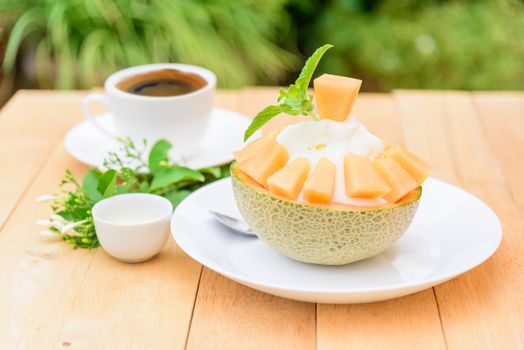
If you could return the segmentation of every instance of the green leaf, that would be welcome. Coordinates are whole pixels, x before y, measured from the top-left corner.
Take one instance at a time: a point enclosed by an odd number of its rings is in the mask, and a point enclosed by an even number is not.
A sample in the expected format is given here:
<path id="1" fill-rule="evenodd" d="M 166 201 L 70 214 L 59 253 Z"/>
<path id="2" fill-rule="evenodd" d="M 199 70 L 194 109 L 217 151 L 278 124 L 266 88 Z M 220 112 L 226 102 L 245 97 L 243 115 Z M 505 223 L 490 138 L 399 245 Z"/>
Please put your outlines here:
<path id="1" fill-rule="evenodd" d="M 168 161 L 168 153 L 172 146 L 167 140 L 161 139 L 155 143 L 150 152 L 148 160 L 148 166 L 151 173 L 156 174 L 166 168 L 160 164 Z"/>
<path id="2" fill-rule="evenodd" d="M 327 50 L 334 46 L 330 44 L 326 44 L 319 48 L 307 59 L 301 72 L 294 84 L 290 85 L 287 91 L 281 88 L 277 102 L 280 102 L 280 105 L 267 107 L 257 114 L 245 132 L 244 137 L 244 142 L 266 123 L 280 113 L 284 113 L 295 116 L 300 115 L 312 116 L 314 120 L 316 117 L 313 113 L 314 107 L 312 103 L 312 96 L 308 95 L 307 90 L 314 73 L 321 59 Z"/>
<path id="3" fill-rule="evenodd" d="M 199 169 L 200 172 L 204 174 L 208 174 L 215 178 L 220 178 L 222 175 L 222 169 L 219 167 L 207 167 L 209 168 L 205 168 Z"/>
<path id="4" fill-rule="evenodd" d="M 115 194 L 120 194 L 133 192 L 133 191 L 138 185 L 138 180 L 135 170 L 128 168 L 124 167 L 118 170 L 116 179 L 118 184 L 116 184 L 115 190 Z"/>
<path id="5" fill-rule="evenodd" d="M 222 178 L 228 177 L 231 176 L 230 170 L 231 168 L 230 169 L 230 164 L 223 166 L 222 169 Z"/>
<path id="6" fill-rule="evenodd" d="M 115 193 L 113 194 L 125 194 L 134 192 L 131 188 L 127 186 L 123 186 L 117 185 L 115 188 Z"/>
<path id="7" fill-rule="evenodd" d="M 288 90 L 288 95 L 296 97 L 304 97 L 307 93 L 307 89 L 309 85 L 313 75 L 319 63 L 326 51 L 334 46 L 330 44 L 326 44 L 316 50 L 307 60 L 299 76 L 295 82 Z"/>
<path id="8" fill-rule="evenodd" d="M 90 212 L 89 214 L 86 208 L 69 208 L 58 212 L 56 213 L 65 219 L 65 220 L 72 221 L 81 221 L 91 216 Z"/>
<path id="9" fill-rule="evenodd" d="M 185 167 L 177 166 L 169 168 L 165 168 L 160 171 L 154 175 L 149 191 L 152 192 L 157 190 L 177 183 L 183 181 L 190 181 L 201 182 L 205 181 L 204 175 L 200 172 L 196 170 Z"/>
<path id="10" fill-rule="evenodd" d="M 95 169 L 90 169 L 86 174 L 83 179 L 83 189 L 88 198 L 96 202 L 103 198 L 102 194 L 98 191 L 99 181 L 100 175 L 101 177 L 101 172 Z"/>
<path id="11" fill-rule="evenodd" d="M 149 187 L 150 187 L 148 182 L 146 181 L 144 181 L 140 183 L 138 192 L 144 193 L 149 192 Z"/>
<path id="12" fill-rule="evenodd" d="M 244 133 L 244 141 L 246 141 L 259 129 L 270 120 L 282 112 L 281 106 L 276 106 L 272 105 L 267 107 L 258 113 L 253 119 L 251 123 Z"/>
<path id="13" fill-rule="evenodd" d="M 112 170 L 108 170 L 100 176 L 98 185 L 97 189 L 100 194 L 102 194 L 103 198 L 106 198 L 116 194 L 116 185 L 117 173 L 115 170 L 111 169 Z"/>
<path id="14" fill-rule="evenodd" d="M 42 28 L 40 20 L 41 16 L 40 9 L 36 6 L 29 10 L 28 10 L 19 17 L 9 35 L 9 39 L 7 43 L 7 47 L 5 49 L 4 58 L 2 66 L 4 74 L 7 75 L 12 74 L 16 61 L 17 56 L 24 41 L 27 37 L 30 37 L 36 33 Z"/>
<path id="15" fill-rule="evenodd" d="M 174 207 L 178 206 L 186 197 L 192 193 L 192 191 L 188 190 L 179 190 L 181 191 L 172 192 L 165 195 L 166 199 L 170 200 Z"/>

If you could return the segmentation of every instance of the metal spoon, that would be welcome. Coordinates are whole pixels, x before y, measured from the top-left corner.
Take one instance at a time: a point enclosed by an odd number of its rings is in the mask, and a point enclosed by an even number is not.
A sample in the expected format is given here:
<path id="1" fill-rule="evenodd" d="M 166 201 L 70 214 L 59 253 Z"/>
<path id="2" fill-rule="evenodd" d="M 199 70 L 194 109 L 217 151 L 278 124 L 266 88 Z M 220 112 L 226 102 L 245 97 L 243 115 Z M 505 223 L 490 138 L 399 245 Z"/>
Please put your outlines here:
<path id="1" fill-rule="evenodd" d="M 248 236 L 253 237 L 257 237 L 255 233 L 254 233 L 246 222 L 240 219 L 235 218 L 225 214 L 210 210 L 209 212 L 222 224 L 237 233 Z"/>

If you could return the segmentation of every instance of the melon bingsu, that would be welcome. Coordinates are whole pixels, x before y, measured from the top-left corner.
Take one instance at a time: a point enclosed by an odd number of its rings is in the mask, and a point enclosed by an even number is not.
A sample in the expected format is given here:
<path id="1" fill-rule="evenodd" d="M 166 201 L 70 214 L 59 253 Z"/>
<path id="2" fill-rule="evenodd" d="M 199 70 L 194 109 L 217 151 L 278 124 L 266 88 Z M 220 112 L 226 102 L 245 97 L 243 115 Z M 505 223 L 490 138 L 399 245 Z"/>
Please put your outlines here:
<path id="1" fill-rule="evenodd" d="M 260 239 L 282 254 L 298 261 L 326 265 L 341 265 L 364 259 L 382 252 L 399 239 L 409 226 L 415 214 L 422 191 L 422 184 L 429 173 L 428 166 L 418 157 L 401 146 L 385 144 L 382 140 L 368 131 L 351 112 L 360 87 L 360 80 L 330 75 L 321 76 L 314 81 L 315 101 L 320 115 L 313 119 L 294 124 L 250 142 L 234 154 L 236 160 L 231 167 L 232 185 L 237 204 L 242 215 Z"/>

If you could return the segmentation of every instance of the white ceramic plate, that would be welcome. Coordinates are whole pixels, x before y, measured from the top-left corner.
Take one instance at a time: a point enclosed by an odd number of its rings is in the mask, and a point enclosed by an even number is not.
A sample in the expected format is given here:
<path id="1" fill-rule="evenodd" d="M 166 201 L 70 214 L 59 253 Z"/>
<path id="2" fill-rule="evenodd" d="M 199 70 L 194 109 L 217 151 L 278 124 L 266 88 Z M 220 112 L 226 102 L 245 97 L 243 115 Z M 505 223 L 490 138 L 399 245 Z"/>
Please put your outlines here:
<path id="1" fill-rule="evenodd" d="M 233 196 L 230 179 L 228 178 L 211 184 L 195 192 L 182 202 L 175 211 L 171 224 L 172 233 L 179 246 L 194 259 L 213 270 L 240 283 L 265 292 L 287 298 L 318 303 L 362 303 L 390 299 L 414 293 L 451 279 L 479 265 L 494 253 L 502 238 L 501 225 L 496 215 L 487 205 L 474 196 L 450 184 L 431 178 L 425 182 L 419 208 L 411 227 L 393 246 L 377 256 L 344 266 L 324 266 L 301 263 L 281 255 L 256 238 L 245 237 L 231 232 L 213 219 L 207 210 L 212 209 L 239 216 Z"/>
<path id="2" fill-rule="evenodd" d="M 193 168 L 202 168 L 229 163 L 233 160 L 232 152 L 241 148 L 243 144 L 243 134 L 250 121 L 246 116 L 233 111 L 215 107 L 212 112 L 209 128 L 202 142 L 202 147 L 195 155 L 188 159 L 179 162 Z M 72 156 L 83 163 L 96 167 L 101 166 L 109 151 L 116 151 L 122 146 L 119 142 L 103 134 L 88 122 L 84 121 L 70 130 L 65 137 L 65 147 Z M 110 130 L 114 129 L 111 118 L 107 112 L 97 117 L 101 125 Z"/>

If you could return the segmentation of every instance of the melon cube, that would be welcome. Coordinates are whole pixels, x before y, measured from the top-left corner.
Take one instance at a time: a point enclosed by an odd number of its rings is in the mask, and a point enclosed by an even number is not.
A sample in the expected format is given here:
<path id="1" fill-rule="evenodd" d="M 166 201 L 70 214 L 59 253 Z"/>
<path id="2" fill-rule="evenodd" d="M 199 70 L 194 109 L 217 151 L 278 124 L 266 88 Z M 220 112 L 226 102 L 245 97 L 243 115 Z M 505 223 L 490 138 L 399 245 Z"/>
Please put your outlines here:
<path id="1" fill-rule="evenodd" d="M 296 200 L 301 191 L 305 181 L 309 173 L 310 165 L 308 160 L 304 158 L 297 158 L 272 175 L 266 180 L 270 191 L 278 195 L 294 200 Z"/>
<path id="2" fill-rule="evenodd" d="M 391 191 L 391 189 L 374 167 L 372 162 L 366 157 L 348 153 L 344 159 L 344 164 L 345 186 L 346 193 L 349 197 L 370 198 L 376 198 L 384 195 Z"/>
<path id="3" fill-rule="evenodd" d="M 394 203 L 419 186 L 416 180 L 394 160 L 391 158 L 386 157 L 381 159 L 375 159 L 374 164 L 375 168 L 378 172 L 391 188 L 392 190 L 383 197 L 390 203 Z"/>
<path id="4" fill-rule="evenodd" d="M 271 133 L 267 135 L 253 141 L 244 146 L 245 147 L 237 151 L 233 152 L 234 157 L 238 164 L 243 163 L 253 156 L 260 152 L 264 155 L 264 150 L 267 145 L 275 141 L 277 133 Z"/>
<path id="5" fill-rule="evenodd" d="M 313 171 L 309 176 L 304 184 L 303 191 L 304 199 L 312 203 L 324 203 L 322 204 L 330 203 L 332 200 L 334 190 L 336 174 L 336 165 L 323 156 L 316 165 Z"/>
<path id="6" fill-rule="evenodd" d="M 288 153 L 284 146 L 281 145 L 273 139 L 268 144 L 262 147 L 257 150 L 257 156 L 252 156 L 246 160 L 238 163 L 241 170 L 264 187 L 267 188 L 267 178 L 283 167 L 288 162 Z"/>
<path id="7" fill-rule="evenodd" d="M 429 166 L 421 159 L 412 153 L 402 147 L 397 145 L 391 147 L 386 151 L 386 155 L 392 158 L 399 164 L 416 180 L 420 186 L 429 175 Z"/>
<path id="8" fill-rule="evenodd" d="M 314 92 L 318 111 L 321 119 L 331 119 L 337 121 L 342 121 L 346 120 L 350 113 L 359 91 L 362 81 L 357 79 L 329 74 L 324 74 L 314 80 Z"/>

